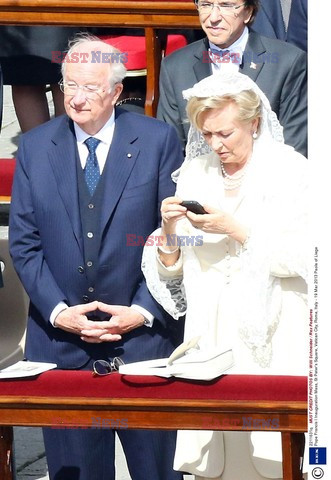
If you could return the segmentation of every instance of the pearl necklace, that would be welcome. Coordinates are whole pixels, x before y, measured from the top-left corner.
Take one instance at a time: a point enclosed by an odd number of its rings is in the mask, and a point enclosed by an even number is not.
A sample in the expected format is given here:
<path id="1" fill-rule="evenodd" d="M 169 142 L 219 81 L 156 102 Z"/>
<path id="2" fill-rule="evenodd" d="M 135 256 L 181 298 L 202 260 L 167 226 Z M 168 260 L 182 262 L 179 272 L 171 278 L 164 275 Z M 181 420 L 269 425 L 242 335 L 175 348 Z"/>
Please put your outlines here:
<path id="1" fill-rule="evenodd" d="M 235 173 L 234 175 L 229 175 L 225 170 L 225 168 L 223 162 L 221 162 L 221 169 L 223 177 L 224 189 L 227 190 L 232 190 L 236 189 L 240 187 L 245 176 L 247 171 L 247 167 L 249 162 L 248 160 L 245 165 L 241 170 L 239 173 Z"/>

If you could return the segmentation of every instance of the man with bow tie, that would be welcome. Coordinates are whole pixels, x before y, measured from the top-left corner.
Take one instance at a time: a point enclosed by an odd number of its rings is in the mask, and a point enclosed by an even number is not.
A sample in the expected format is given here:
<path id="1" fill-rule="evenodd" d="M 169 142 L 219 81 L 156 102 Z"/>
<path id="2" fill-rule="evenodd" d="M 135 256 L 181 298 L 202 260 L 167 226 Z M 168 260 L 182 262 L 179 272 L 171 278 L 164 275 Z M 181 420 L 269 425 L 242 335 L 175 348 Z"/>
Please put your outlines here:
<path id="1" fill-rule="evenodd" d="M 307 150 L 307 69 L 306 54 L 295 46 L 282 41 L 261 36 L 250 29 L 258 10 L 258 0 L 232 0 L 228 2 L 218 2 L 214 0 L 195 0 L 201 26 L 207 37 L 194 42 L 164 58 L 161 65 L 160 82 L 160 96 L 157 117 L 174 126 L 184 147 L 186 143 L 189 126 L 186 114 L 186 102 L 183 98 L 182 92 L 204 78 L 218 71 L 238 70 L 255 81 L 268 98 L 284 130 L 285 142 L 306 156 Z"/>
<path id="2" fill-rule="evenodd" d="M 171 318 L 150 295 L 141 272 L 142 244 L 128 245 L 128 235 L 145 238 L 158 226 L 161 201 L 175 192 L 171 174 L 182 162 L 181 146 L 175 131 L 171 126 L 149 117 L 114 108 L 123 88 L 122 81 L 126 72 L 124 63 L 111 60 L 118 50 L 93 37 L 84 36 L 74 41 L 62 66 L 63 80 L 60 85 L 67 115 L 56 118 L 21 136 L 12 195 L 10 226 L 10 247 L 14 265 L 30 298 L 25 357 L 29 360 L 56 363 L 59 369 L 91 370 L 101 366 L 109 366 L 109 372 L 117 365 L 116 356 L 127 363 L 144 360 L 167 357 L 182 340 L 182 325 Z M 50 480 L 115 480 L 114 456 L 115 429 L 71 429 L 64 425 L 64 429 L 43 429 Z M 175 432 L 140 431 L 121 428 L 116 430 L 125 453 L 131 477 L 135 480 L 179 480 L 183 476 L 172 469 L 175 443 Z"/>

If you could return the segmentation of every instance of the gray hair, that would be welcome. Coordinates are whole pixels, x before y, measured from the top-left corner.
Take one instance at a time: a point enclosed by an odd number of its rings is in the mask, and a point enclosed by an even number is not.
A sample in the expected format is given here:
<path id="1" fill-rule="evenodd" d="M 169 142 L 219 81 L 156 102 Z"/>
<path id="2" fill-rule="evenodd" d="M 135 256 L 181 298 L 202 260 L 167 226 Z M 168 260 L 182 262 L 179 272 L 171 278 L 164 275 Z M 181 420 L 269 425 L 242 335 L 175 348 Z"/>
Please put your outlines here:
<path id="1" fill-rule="evenodd" d="M 82 45 L 87 44 L 94 42 L 102 43 L 107 46 L 106 53 L 114 55 L 117 60 L 121 59 L 122 52 L 113 46 L 106 43 L 96 36 L 92 35 L 88 33 L 78 33 L 74 38 L 69 41 L 68 48 L 66 55 L 70 58 L 72 54 L 82 46 Z M 112 89 L 115 84 L 122 82 L 126 75 L 126 69 L 122 61 L 112 61 L 113 56 L 112 55 L 108 62 L 110 67 L 109 72 L 109 82 Z M 61 71 L 63 78 L 65 78 L 66 72 L 66 66 L 67 62 L 64 60 L 61 67 Z"/>

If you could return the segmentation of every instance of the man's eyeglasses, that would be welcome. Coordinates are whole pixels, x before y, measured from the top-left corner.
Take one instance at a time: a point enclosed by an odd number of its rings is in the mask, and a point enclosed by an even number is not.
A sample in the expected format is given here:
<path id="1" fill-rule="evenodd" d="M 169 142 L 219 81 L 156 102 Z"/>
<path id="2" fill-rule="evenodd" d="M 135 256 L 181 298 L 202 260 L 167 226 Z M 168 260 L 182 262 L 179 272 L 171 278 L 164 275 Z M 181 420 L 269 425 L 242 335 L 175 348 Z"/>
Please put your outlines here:
<path id="1" fill-rule="evenodd" d="M 241 4 L 239 5 L 235 5 L 228 3 L 214 3 L 198 0 L 199 1 L 195 1 L 195 3 L 200 14 L 204 15 L 208 15 L 212 12 L 214 7 L 217 8 L 220 14 L 226 16 L 235 16 L 237 10 L 242 7 L 246 5 L 246 3 Z"/>
<path id="2" fill-rule="evenodd" d="M 91 99 L 96 99 L 100 94 L 105 92 L 106 90 L 102 87 L 95 85 L 79 85 L 74 82 L 64 82 L 63 80 L 59 82 L 59 84 L 60 90 L 66 95 L 71 96 L 75 96 L 76 92 L 80 89 L 83 91 L 86 98 Z"/>
<path id="3" fill-rule="evenodd" d="M 123 360 L 119 357 L 114 357 L 112 361 L 109 362 L 104 360 L 96 360 L 93 364 L 93 375 L 96 376 L 103 376 L 111 374 L 113 372 L 117 372 L 119 371 L 119 367 L 124 364 Z"/>

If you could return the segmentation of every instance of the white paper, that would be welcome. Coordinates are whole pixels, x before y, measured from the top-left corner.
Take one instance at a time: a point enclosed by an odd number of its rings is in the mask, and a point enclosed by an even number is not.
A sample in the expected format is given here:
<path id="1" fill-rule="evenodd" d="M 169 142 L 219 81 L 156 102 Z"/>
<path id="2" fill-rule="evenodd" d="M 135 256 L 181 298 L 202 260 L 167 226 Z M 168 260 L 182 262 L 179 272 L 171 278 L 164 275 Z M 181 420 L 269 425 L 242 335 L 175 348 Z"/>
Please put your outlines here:
<path id="1" fill-rule="evenodd" d="M 169 358 L 165 358 L 153 360 L 137 362 L 119 366 L 119 373 L 126 375 L 138 375 L 142 376 L 149 375 L 155 375 L 167 378 L 173 376 L 179 378 L 202 380 L 211 380 L 221 375 L 234 365 L 233 353 L 232 350 L 221 351 L 216 349 L 208 352 L 198 351 L 200 350 L 190 349 L 191 341 L 179 346 Z"/>
<path id="2" fill-rule="evenodd" d="M 0 379 L 20 378 L 34 376 L 49 370 L 57 367 L 57 365 L 53 363 L 34 362 L 28 361 L 20 361 L 4 369 L 0 370 Z"/>

